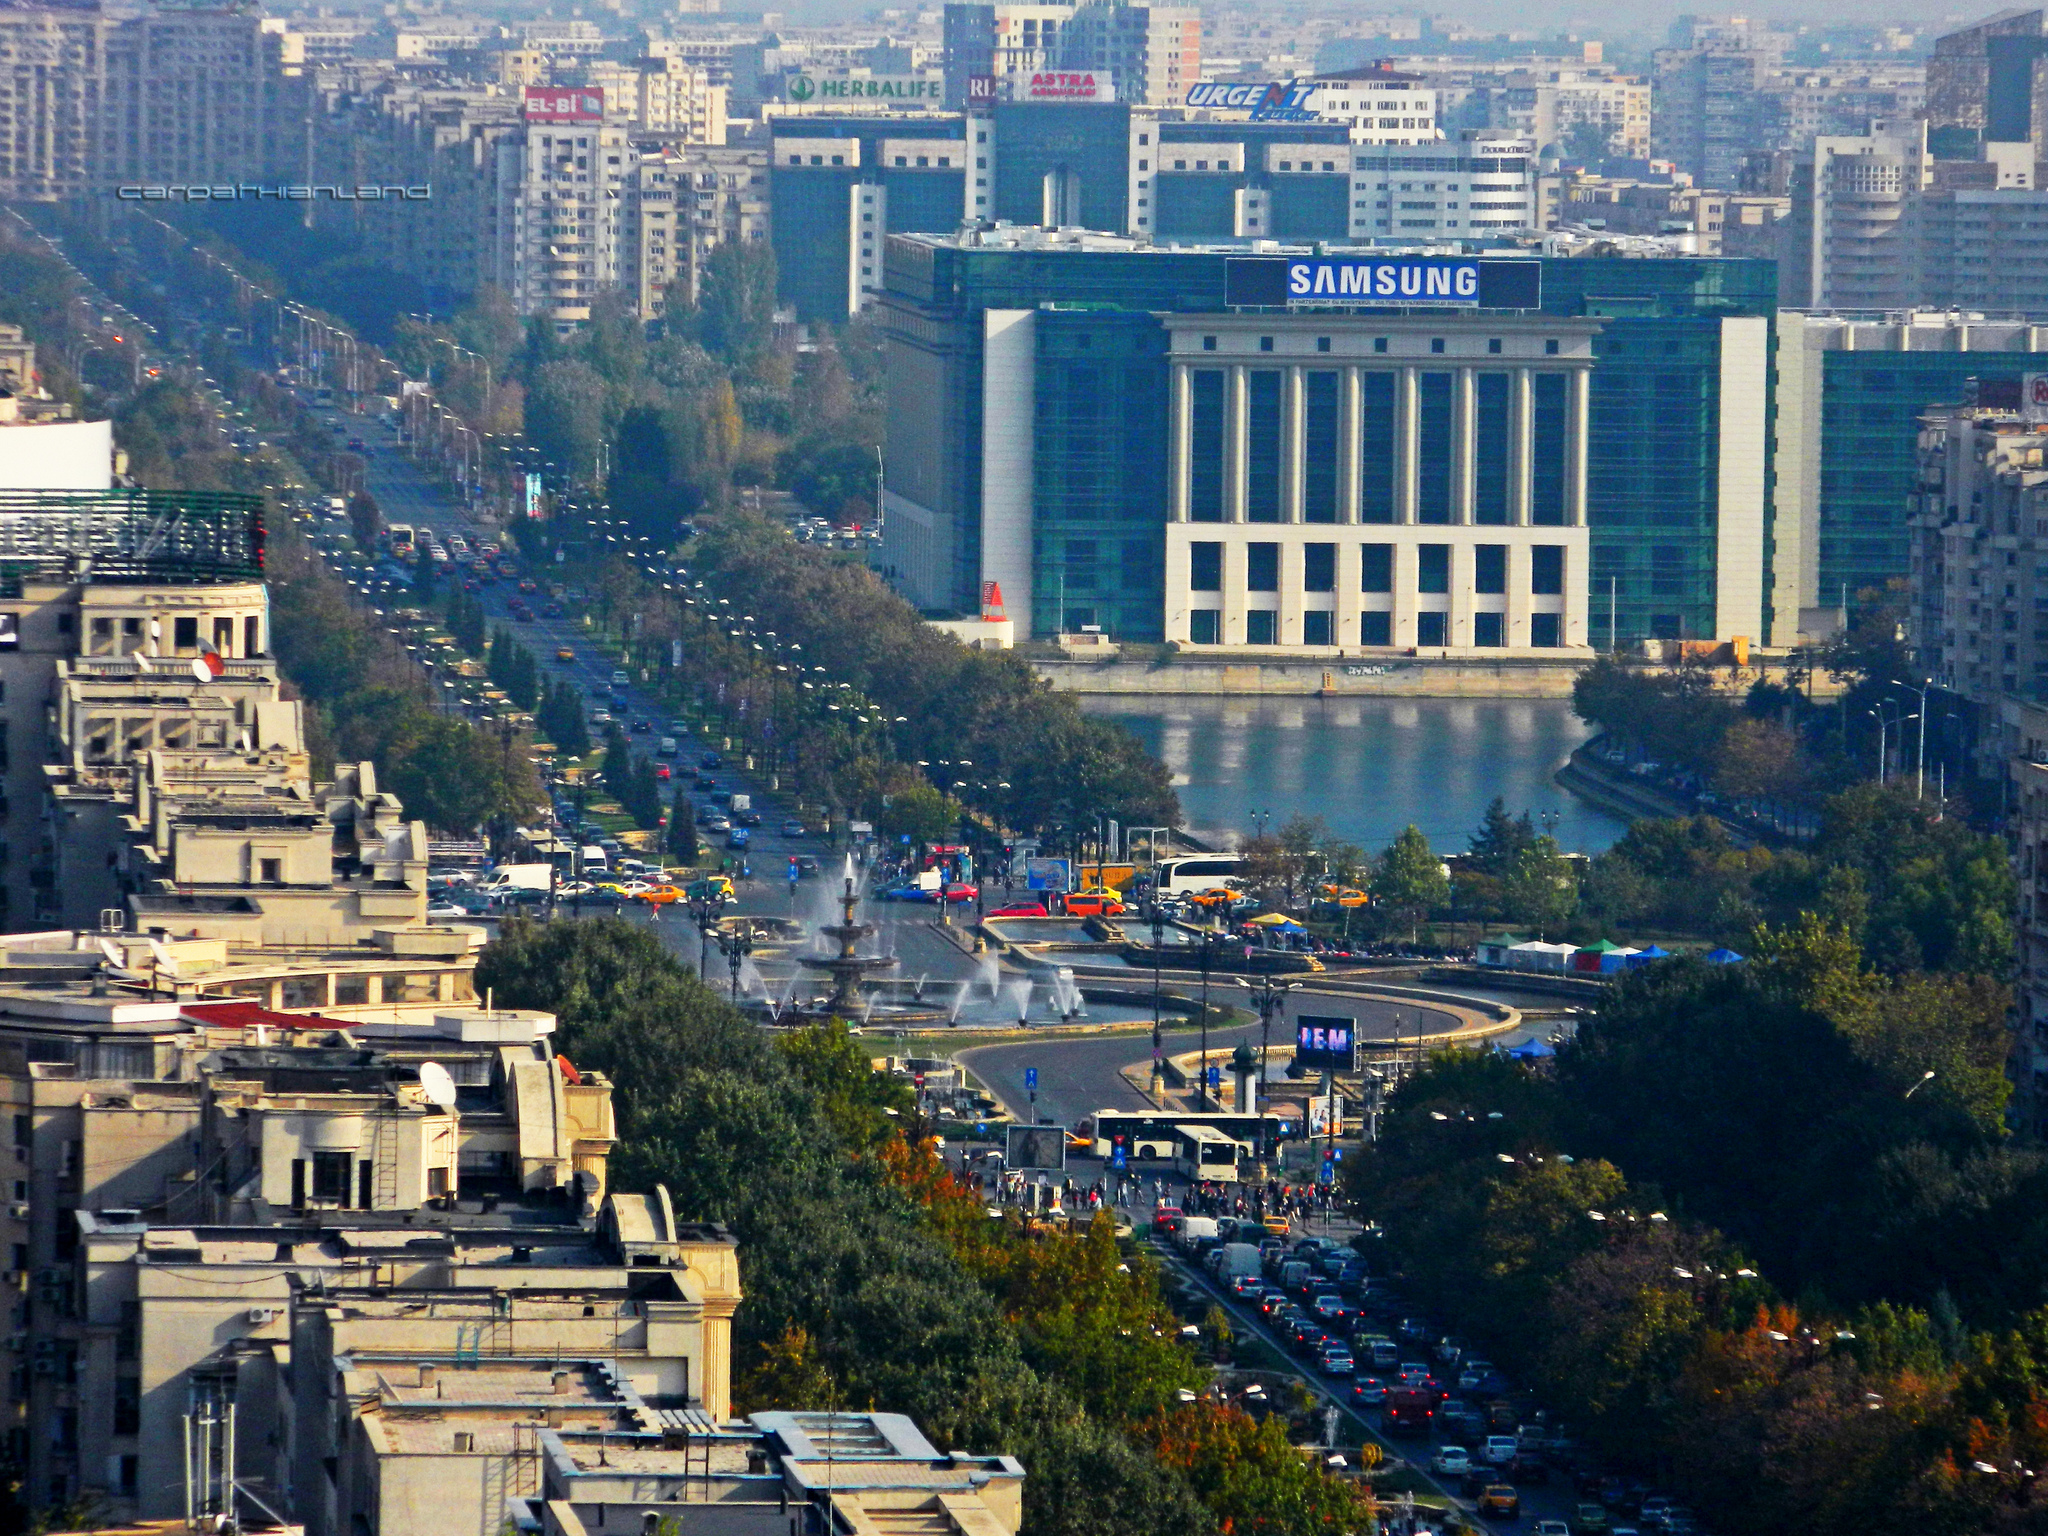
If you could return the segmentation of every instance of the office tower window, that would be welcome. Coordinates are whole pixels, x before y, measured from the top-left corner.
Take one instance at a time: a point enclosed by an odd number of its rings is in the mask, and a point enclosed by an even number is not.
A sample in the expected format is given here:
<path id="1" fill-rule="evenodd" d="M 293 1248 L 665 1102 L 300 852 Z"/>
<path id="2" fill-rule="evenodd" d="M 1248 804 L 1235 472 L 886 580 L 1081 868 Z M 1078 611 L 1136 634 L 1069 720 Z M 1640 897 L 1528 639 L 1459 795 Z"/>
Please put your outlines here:
<path id="1" fill-rule="evenodd" d="M 1303 519 L 1311 523 L 1335 523 L 1337 519 L 1337 474 L 1340 415 L 1339 374 L 1321 369 L 1306 374 L 1304 397 L 1303 490 Z"/>
<path id="2" fill-rule="evenodd" d="M 1474 645 L 1481 648 L 1499 648 L 1505 645 L 1505 634 L 1504 615 L 1497 612 L 1482 612 L 1474 614 Z"/>
<path id="3" fill-rule="evenodd" d="M 1537 613 L 1531 615 L 1530 624 L 1531 646 L 1535 648 L 1556 648 L 1562 645 L 1561 632 L 1561 616 L 1554 613 Z"/>
<path id="4" fill-rule="evenodd" d="M 1391 644 L 1391 615 L 1386 612 L 1365 612 L 1360 615 L 1360 644 L 1366 646 L 1387 646 Z"/>
<path id="5" fill-rule="evenodd" d="M 1213 335 L 1205 335 L 1202 339 L 1202 347 L 1204 351 L 1213 352 L 1217 350 L 1217 337 Z"/>
<path id="6" fill-rule="evenodd" d="M 1222 543 L 1209 541 L 1198 541 L 1190 544 L 1190 588 L 1196 591 L 1220 591 L 1222 587 Z"/>
<path id="7" fill-rule="evenodd" d="M 1503 341 L 1499 338 L 1491 338 L 1488 342 L 1488 351 L 1490 355 L 1500 355 L 1503 351 Z"/>
<path id="8" fill-rule="evenodd" d="M 1277 614 L 1271 610 L 1251 610 L 1246 613 L 1246 645 L 1269 646 L 1277 643 Z"/>
<path id="9" fill-rule="evenodd" d="M 1506 373 L 1484 372 L 1476 377 L 1475 463 L 1474 468 L 1474 522 L 1484 525 L 1507 525 L 1511 520 L 1510 492 L 1511 434 L 1511 377 Z"/>
<path id="10" fill-rule="evenodd" d="M 1450 546 L 1445 544 L 1422 544 L 1417 546 L 1418 564 L 1417 591 L 1426 594 L 1447 594 L 1449 590 L 1450 562 Z"/>
<path id="11" fill-rule="evenodd" d="M 1270 542 L 1253 542 L 1246 545 L 1247 563 L 1247 590 L 1254 592 L 1277 592 L 1279 588 L 1279 544 Z"/>
<path id="12" fill-rule="evenodd" d="M 1555 356 L 1560 354 L 1560 342 L 1556 339 L 1546 339 L 1545 344 L 1545 355 Z"/>
<path id="13" fill-rule="evenodd" d="M 1332 348 L 1332 342 L 1330 336 L 1317 337 L 1317 351 L 1321 353 L 1329 353 Z"/>
<path id="14" fill-rule="evenodd" d="M 1542 526 L 1563 526 L 1566 521 L 1566 479 L 1568 432 L 1568 378 L 1560 373 L 1538 373 L 1533 380 L 1532 482 L 1532 522 Z"/>
<path id="15" fill-rule="evenodd" d="M 1247 378 L 1247 466 L 1246 517 L 1249 522 L 1272 523 L 1281 521 L 1281 474 L 1283 454 L 1283 375 L 1276 370 L 1252 371 Z"/>
<path id="16" fill-rule="evenodd" d="M 1064 550 L 1064 579 L 1068 592 L 1093 592 L 1098 584 L 1098 546 L 1094 540 L 1068 540 Z"/>
<path id="17" fill-rule="evenodd" d="M 1506 593 L 1507 546 L 1503 545 L 1483 544 L 1475 547 L 1475 591 L 1480 594 L 1499 595 Z"/>
<path id="18" fill-rule="evenodd" d="M 1327 646 L 1333 644 L 1333 615 L 1327 611 L 1310 611 L 1303 614 L 1303 644 L 1315 646 Z"/>
<path id="19" fill-rule="evenodd" d="M 1155 539 L 1126 539 L 1121 542 L 1119 581 L 1120 588 L 1126 593 L 1154 593 L 1158 585 L 1158 547 Z"/>
<path id="20" fill-rule="evenodd" d="M 1396 394 L 1397 378 L 1392 372 L 1368 372 L 1361 375 L 1360 520 L 1367 523 L 1393 523 L 1396 511 L 1397 427 Z"/>
<path id="21" fill-rule="evenodd" d="M 1225 404 L 1226 375 L 1221 370 L 1197 370 L 1190 373 L 1191 416 L 1190 435 L 1190 517 L 1192 521 L 1219 522 L 1224 520 Z"/>
<path id="22" fill-rule="evenodd" d="M 1454 424 L 1454 376 L 1447 372 L 1428 372 L 1419 377 L 1418 406 L 1417 522 L 1428 524 L 1446 524 L 1451 521 L 1452 507 Z"/>
<path id="23" fill-rule="evenodd" d="M 1190 612 L 1190 639 L 1192 644 L 1207 645 L 1220 644 L 1220 612 L 1214 609 L 1195 609 Z"/>
<path id="24" fill-rule="evenodd" d="M 1430 350 L 1432 354 L 1441 355 L 1446 352 L 1446 343 L 1444 338 L 1431 338 Z"/>
<path id="25" fill-rule="evenodd" d="M 1383 354 L 1389 351 L 1389 340 L 1385 337 L 1379 337 L 1374 339 L 1373 349 L 1375 353 Z"/>
<path id="26" fill-rule="evenodd" d="M 1440 612 L 1425 612 L 1417 614 L 1417 644 L 1422 647 L 1444 647 L 1447 643 L 1447 614 Z"/>
<path id="27" fill-rule="evenodd" d="M 1330 592 L 1335 590 L 1335 563 L 1336 545 L 1329 543 L 1309 543 L 1303 546 L 1304 560 L 1304 590 L 1311 592 Z"/>
<path id="28" fill-rule="evenodd" d="M 1361 591 L 1380 593 L 1392 592 L 1393 546 L 1386 544 L 1366 544 L 1361 547 Z"/>
<path id="29" fill-rule="evenodd" d="M 1535 595 L 1551 596 L 1562 595 L 1564 590 L 1564 546 L 1538 545 L 1531 548 L 1531 592 Z"/>
<path id="30" fill-rule="evenodd" d="M 1274 349 L 1274 338 L 1270 336 L 1261 336 L 1259 340 L 1259 348 L 1260 352 L 1271 353 Z"/>

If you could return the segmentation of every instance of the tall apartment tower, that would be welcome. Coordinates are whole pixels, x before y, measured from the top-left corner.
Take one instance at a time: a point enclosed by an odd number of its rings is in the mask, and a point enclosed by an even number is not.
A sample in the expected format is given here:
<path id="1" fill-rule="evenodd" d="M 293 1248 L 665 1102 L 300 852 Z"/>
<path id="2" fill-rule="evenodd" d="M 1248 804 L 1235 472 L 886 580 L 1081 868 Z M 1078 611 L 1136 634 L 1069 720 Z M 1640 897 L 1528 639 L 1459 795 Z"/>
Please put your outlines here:
<path id="1" fill-rule="evenodd" d="M 1760 88 L 1774 56 L 1759 49 L 1713 43 L 1696 47 L 1658 50 L 1654 55 L 1652 153 L 1673 161 L 1699 185 L 1721 190 L 1738 189 L 1745 160 L 1763 146 L 1761 127 L 1764 98 Z"/>
<path id="2" fill-rule="evenodd" d="M 0 195 L 11 200 L 54 201 L 83 195 L 91 183 L 101 127 L 106 64 L 107 24 L 95 9 L 0 9 Z"/>
<path id="3" fill-rule="evenodd" d="M 1077 5 L 1052 3 L 1008 4 L 956 0 L 945 7 L 944 26 L 946 93 L 949 106 L 968 105 L 968 80 L 978 75 L 1013 81 L 1043 70 L 1081 70 L 1113 76 L 1118 100 L 1141 105 L 1178 105 L 1201 74 L 1201 20 L 1199 10 L 1189 4 L 1127 4 L 1112 0 Z"/>
<path id="4" fill-rule="evenodd" d="M 1932 185 L 1932 160 L 1927 149 L 1927 122 L 1915 120 L 1897 124 L 1874 124 L 1872 133 L 1852 137 L 1821 135 L 1793 163 L 1791 186 L 1792 207 L 1780 260 L 1781 301 L 1789 307 L 1882 310 L 1908 308 L 1918 303 L 1914 215 L 1919 198 Z"/>

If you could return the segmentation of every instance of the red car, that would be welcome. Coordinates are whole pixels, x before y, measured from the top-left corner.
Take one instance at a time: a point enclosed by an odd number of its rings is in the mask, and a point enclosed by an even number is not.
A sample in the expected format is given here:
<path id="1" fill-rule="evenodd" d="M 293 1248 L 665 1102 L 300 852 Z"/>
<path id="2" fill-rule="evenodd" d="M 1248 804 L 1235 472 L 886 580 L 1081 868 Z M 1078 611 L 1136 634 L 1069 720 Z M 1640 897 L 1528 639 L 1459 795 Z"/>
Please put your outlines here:
<path id="1" fill-rule="evenodd" d="M 671 770 L 669 764 L 656 764 L 655 775 L 658 780 L 665 781 L 671 779 Z"/>
<path id="2" fill-rule="evenodd" d="M 987 915 L 999 918 L 1013 917 L 1018 918 L 1044 918 L 1049 915 L 1045 906 L 1039 903 L 1014 903 L 995 910 Z"/>
<path id="3" fill-rule="evenodd" d="M 944 889 L 944 900 L 949 903 L 962 903 L 974 901 L 978 895 L 978 888 L 973 884 L 954 882 L 946 885 Z"/>

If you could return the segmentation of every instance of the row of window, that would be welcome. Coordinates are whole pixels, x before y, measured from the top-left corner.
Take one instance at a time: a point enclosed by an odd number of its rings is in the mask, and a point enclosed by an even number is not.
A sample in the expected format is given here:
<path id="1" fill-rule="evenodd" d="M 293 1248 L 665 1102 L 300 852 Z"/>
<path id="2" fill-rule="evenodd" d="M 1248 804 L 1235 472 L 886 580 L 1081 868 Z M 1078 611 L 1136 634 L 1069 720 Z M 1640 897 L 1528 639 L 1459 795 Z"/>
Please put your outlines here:
<path id="1" fill-rule="evenodd" d="M 1473 546 L 1473 590 L 1480 595 L 1504 595 L 1507 590 L 1508 545 L 1480 544 Z M 1257 541 L 1245 544 L 1247 591 L 1277 593 L 1280 589 L 1280 544 Z M 1564 589 L 1564 547 L 1559 545 L 1531 545 L 1531 595 L 1562 596 Z M 1449 544 L 1416 544 L 1418 593 L 1445 594 L 1450 591 L 1451 548 Z M 1197 540 L 1190 544 L 1190 589 L 1201 593 L 1222 591 L 1223 543 Z M 1304 592 L 1333 592 L 1336 588 L 1336 543 L 1314 542 L 1302 545 Z M 1394 544 L 1368 543 L 1357 546 L 1361 562 L 1361 592 L 1390 593 L 1393 589 Z"/>
<path id="2" fill-rule="evenodd" d="M 1356 498 L 1361 522 L 1392 523 L 1400 506 L 1397 377 L 1393 372 L 1366 372 L 1359 377 L 1362 398 Z M 1426 371 L 1418 377 L 1414 503 L 1417 522 L 1447 524 L 1453 520 L 1455 481 L 1455 375 Z M 1504 372 L 1481 372 L 1475 381 L 1473 521 L 1502 526 L 1512 521 L 1514 496 L 1509 469 L 1512 432 L 1511 376 Z M 1246 375 L 1246 521 L 1282 522 L 1283 376 L 1276 370 L 1255 370 Z M 1569 418 L 1567 377 L 1559 372 L 1534 375 L 1530 503 L 1531 522 L 1561 527 L 1567 520 Z M 1339 520 L 1340 375 L 1315 369 L 1304 380 L 1302 519 L 1313 523 Z M 1226 520 L 1226 379 L 1220 369 L 1191 372 L 1190 521 Z"/>
<path id="3" fill-rule="evenodd" d="M 1327 611 L 1313 611 L 1301 614 L 1303 646 L 1331 646 L 1354 643 L 1367 647 L 1392 646 L 1392 615 L 1383 611 L 1357 614 L 1357 639 L 1341 638 L 1337 615 Z M 1425 650 L 1450 646 L 1449 615 L 1440 612 L 1416 614 L 1416 645 Z M 1278 645 L 1278 616 L 1273 610 L 1254 610 L 1244 613 L 1246 646 Z M 1507 648 L 1505 614 L 1480 613 L 1472 615 L 1474 648 Z M 1215 609 L 1197 609 L 1190 612 L 1190 642 L 1197 645 L 1222 645 L 1222 613 Z M 1561 614 L 1538 613 L 1530 615 L 1530 647 L 1551 650 L 1563 646 Z"/>

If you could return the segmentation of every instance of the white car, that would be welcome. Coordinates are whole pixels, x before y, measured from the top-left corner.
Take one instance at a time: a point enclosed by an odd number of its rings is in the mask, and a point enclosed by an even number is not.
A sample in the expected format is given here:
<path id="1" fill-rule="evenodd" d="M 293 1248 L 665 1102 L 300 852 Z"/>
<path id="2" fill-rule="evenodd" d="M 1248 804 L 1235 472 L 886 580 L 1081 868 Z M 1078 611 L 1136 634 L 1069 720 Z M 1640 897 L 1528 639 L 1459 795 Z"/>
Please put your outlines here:
<path id="1" fill-rule="evenodd" d="M 1514 1462 L 1519 1452 L 1518 1439 L 1514 1436 L 1495 1435 L 1487 1437 L 1481 1452 L 1483 1461 L 1489 1465 L 1504 1466 Z"/>
<path id="2" fill-rule="evenodd" d="M 1445 1445 L 1439 1448 L 1430 1463 L 1431 1471 L 1439 1476 L 1462 1477 L 1471 1467 L 1469 1454 L 1463 1446 Z"/>

